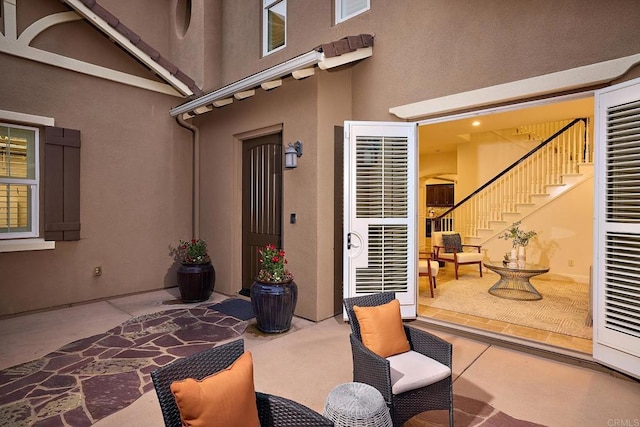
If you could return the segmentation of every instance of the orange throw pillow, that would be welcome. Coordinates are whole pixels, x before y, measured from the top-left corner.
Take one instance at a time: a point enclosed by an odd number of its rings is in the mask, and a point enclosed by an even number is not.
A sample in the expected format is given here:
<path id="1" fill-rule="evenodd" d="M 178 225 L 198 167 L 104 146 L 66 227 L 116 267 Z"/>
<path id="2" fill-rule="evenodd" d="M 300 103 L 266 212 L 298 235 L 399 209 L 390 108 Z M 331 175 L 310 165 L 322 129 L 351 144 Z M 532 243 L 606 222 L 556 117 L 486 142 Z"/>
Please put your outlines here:
<path id="1" fill-rule="evenodd" d="M 353 306 L 355 314 L 360 326 L 361 335 L 363 344 L 369 349 L 382 357 L 387 357 L 406 352 L 410 350 L 410 346 L 406 336 L 401 317 L 400 306 L 399 301 L 396 299 L 388 303 L 379 306 L 367 307 Z"/>
<path id="2" fill-rule="evenodd" d="M 170 387 L 180 412 L 183 426 L 198 427 L 233 427 L 260 426 L 258 415 L 253 377 L 253 371 L 252 356 L 250 352 L 246 352 L 228 368 L 201 380 L 188 379 L 173 382 Z"/>

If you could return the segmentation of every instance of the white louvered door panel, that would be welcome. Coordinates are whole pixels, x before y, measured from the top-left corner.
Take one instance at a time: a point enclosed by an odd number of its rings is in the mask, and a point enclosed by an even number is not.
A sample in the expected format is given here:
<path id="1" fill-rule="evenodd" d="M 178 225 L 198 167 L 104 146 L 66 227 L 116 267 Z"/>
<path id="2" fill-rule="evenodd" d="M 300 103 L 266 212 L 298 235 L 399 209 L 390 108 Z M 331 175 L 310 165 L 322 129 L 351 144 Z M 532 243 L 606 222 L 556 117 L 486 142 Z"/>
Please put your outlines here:
<path id="1" fill-rule="evenodd" d="M 594 328 L 593 355 L 595 359 L 629 374 L 640 378 L 640 79 L 596 91 L 596 132 L 595 207 L 594 284 Z"/>
<path id="2" fill-rule="evenodd" d="M 416 275 L 417 175 L 416 124 L 409 123 L 345 122 L 345 213 L 344 217 L 345 247 L 344 296 L 348 297 L 386 291 L 394 291 L 401 304 L 403 318 L 416 318 Z"/>

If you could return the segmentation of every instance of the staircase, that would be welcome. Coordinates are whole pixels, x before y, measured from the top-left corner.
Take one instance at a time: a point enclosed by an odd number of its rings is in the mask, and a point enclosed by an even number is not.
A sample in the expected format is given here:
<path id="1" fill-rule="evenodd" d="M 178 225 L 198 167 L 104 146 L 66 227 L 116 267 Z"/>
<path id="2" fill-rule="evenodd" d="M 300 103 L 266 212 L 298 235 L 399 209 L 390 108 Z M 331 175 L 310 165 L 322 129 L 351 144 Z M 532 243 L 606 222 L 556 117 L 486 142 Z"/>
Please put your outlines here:
<path id="1" fill-rule="evenodd" d="M 529 126 L 524 132 L 533 135 L 550 135 L 535 148 L 453 207 L 437 218 L 443 231 L 454 230 L 460 233 L 466 243 L 481 245 L 501 234 L 503 230 L 512 223 L 525 218 L 560 196 L 593 176 L 593 148 L 589 141 L 589 121 L 585 117 L 569 121 L 555 122 L 551 131 L 550 124 L 545 124 Z"/>

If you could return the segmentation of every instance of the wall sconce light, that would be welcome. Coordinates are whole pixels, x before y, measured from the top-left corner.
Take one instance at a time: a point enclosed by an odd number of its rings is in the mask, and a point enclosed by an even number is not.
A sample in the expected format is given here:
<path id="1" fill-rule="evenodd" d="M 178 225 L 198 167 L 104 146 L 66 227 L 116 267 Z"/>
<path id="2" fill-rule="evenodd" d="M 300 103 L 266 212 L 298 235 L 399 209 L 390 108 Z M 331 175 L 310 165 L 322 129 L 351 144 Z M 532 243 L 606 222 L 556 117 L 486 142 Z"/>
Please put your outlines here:
<path id="1" fill-rule="evenodd" d="M 285 167 L 288 169 L 292 169 L 297 167 L 297 158 L 302 157 L 302 144 L 299 140 L 294 143 L 289 143 L 285 151 Z"/>

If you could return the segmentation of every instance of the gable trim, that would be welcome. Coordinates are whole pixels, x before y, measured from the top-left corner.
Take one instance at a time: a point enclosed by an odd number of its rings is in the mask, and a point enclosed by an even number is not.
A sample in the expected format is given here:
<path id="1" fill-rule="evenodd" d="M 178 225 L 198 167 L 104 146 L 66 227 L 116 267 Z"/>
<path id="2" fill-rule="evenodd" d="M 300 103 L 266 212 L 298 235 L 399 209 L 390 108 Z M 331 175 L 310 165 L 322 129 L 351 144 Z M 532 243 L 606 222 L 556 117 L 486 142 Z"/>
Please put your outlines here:
<path id="1" fill-rule="evenodd" d="M 183 82 L 172 74 L 171 71 L 164 67 L 147 53 L 134 44 L 129 38 L 124 35 L 99 15 L 95 13 L 80 0 L 62 0 L 67 4 L 73 8 L 74 10 L 87 19 L 87 21 L 105 33 L 113 40 L 146 65 L 150 69 L 172 86 L 184 96 L 190 96 L 195 93 Z"/>
<path id="2" fill-rule="evenodd" d="M 55 122 L 55 119 L 50 117 L 35 115 L 11 111 L 5 110 L 0 109 L 0 120 L 5 120 L 32 125 L 54 126 Z"/>
<path id="3" fill-rule="evenodd" d="M 29 46 L 33 39 L 42 32 L 50 27 L 60 24 L 73 21 L 82 20 L 81 16 L 74 12 L 70 11 L 71 12 L 62 12 L 53 14 L 42 18 L 32 24 L 23 31 L 18 39 L 19 42 L 25 46 Z"/>
<path id="4" fill-rule="evenodd" d="M 389 112 L 402 119 L 412 120 L 423 117 L 468 109 L 483 107 L 489 105 L 529 98 L 601 84 L 609 82 L 621 76 L 634 66 L 640 63 L 640 53 L 634 55 L 534 77 L 502 84 L 412 103 L 390 108 Z"/>
<path id="5" fill-rule="evenodd" d="M 44 17 L 33 23 L 18 36 L 16 30 L 17 17 L 16 12 L 16 6 L 7 0 L 0 0 L 3 4 L 3 19 L 5 31 L 4 35 L 0 34 L 0 52 L 49 65 L 136 87 L 174 96 L 184 96 L 170 85 L 165 83 L 137 76 L 67 57 L 30 46 L 29 44 L 36 36 L 52 26 L 82 18 L 73 12 L 63 12 Z M 78 18 L 72 18 L 71 13 Z"/>

